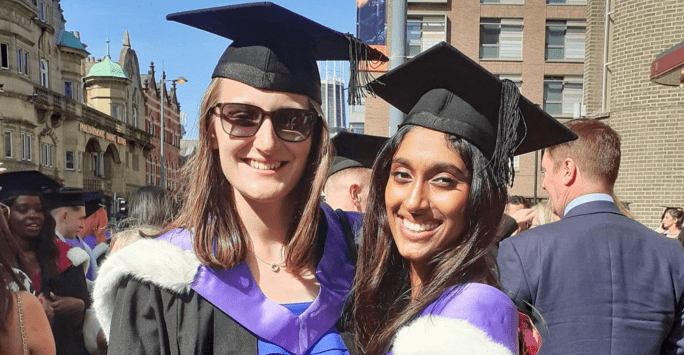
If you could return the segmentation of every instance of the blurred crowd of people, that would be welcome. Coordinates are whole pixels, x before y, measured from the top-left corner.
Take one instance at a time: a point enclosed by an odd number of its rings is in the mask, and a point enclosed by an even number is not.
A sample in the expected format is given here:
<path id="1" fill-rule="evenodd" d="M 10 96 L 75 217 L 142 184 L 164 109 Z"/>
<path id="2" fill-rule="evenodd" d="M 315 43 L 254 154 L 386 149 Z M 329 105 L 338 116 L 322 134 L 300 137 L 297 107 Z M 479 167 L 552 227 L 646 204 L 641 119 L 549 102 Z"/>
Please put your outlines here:
<path id="1" fill-rule="evenodd" d="M 99 266 L 108 254 L 141 237 L 140 228 L 151 236 L 159 233 L 161 227 L 172 220 L 177 202 L 170 192 L 157 186 L 145 186 L 138 189 L 131 199 L 128 215 L 110 223 L 109 200 L 101 191 L 87 192 L 77 188 L 62 187 L 59 183 L 36 171 L 22 171 L 0 174 L 0 198 L 3 214 L 0 218 L 0 253 L 2 264 L 0 291 L 4 291 L 0 303 L 0 315 L 9 320 L 0 330 L 12 330 L 7 334 L 0 334 L 0 353 L 14 354 L 22 346 L 16 331 L 20 329 L 31 354 L 88 354 L 107 353 L 104 336 L 92 310 L 92 285 L 97 276 Z M 19 307 L 21 313 L 9 312 Z"/>

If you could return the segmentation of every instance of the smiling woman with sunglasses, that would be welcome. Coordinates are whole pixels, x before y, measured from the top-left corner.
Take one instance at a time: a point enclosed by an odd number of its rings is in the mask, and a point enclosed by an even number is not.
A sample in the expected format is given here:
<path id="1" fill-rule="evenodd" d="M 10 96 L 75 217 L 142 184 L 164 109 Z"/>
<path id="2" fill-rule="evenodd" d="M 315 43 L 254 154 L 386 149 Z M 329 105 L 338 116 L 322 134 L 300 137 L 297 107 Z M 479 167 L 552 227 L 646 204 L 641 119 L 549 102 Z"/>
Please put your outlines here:
<path id="1" fill-rule="evenodd" d="M 169 19 L 203 29 L 234 40 L 220 59 L 201 104 L 199 148 L 185 170 L 187 181 L 182 210 L 165 234 L 154 240 L 144 239 L 126 246 L 113 255 L 101 266 L 93 297 L 100 322 L 109 336 L 109 354 L 194 354 L 229 353 L 252 354 L 346 354 L 350 345 L 343 342 L 345 330 L 337 326 L 353 275 L 353 265 L 349 260 L 354 247 L 351 232 L 345 234 L 342 224 L 345 218 L 353 225 L 361 221 L 358 215 L 337 213 L 319 202 L 333 151 L 321 110 L 321 87 L 316 59 L 348 60 L 352 52 L 356 60 L 383 57 L 352 37 L 332 30 L 274 4 L 259 3 L 193 11 L 169 15 Z"/>

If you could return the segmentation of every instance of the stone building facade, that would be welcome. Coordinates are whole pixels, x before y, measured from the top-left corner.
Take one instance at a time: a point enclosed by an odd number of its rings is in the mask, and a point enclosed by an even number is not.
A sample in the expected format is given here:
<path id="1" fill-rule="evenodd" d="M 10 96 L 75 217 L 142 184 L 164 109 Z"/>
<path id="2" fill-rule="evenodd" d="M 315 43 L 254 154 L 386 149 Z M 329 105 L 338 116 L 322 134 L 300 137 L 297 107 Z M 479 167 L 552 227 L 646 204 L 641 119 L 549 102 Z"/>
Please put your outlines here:
<path id="1" fill-rule="evenodd" d="M 108 99 L 120 99 L 121 110 L 131 107 L 125 98 L 134 80 L 130 76 L 125 79 L 94 75 L 88 75 L 95 63 L 89 56 L 86 46 L 80 41 L 78 32 L 67 32 L 61 8 L 58 0 L 4 0 L 0 9 L 0 133 L 0 143 L 3 149 L 0 159 L 7 171 L 38 170 L 62 182 L 65 186 L 104 190 L 108 195 L 123 194 L 145 183 L 142 163 L 136 170 L 134 162 L 147 154 L 150 148 L 150 135 L 129 121 L 111 117 L 111 106 L 103 103 Z"/>
<path id="2" fill-rule="evenodd" d="M 681 150 L 684 143 L 684 89 L 659 85 L 649 81 L 650 65 L 656 55 L 682 41 L 684 30 L 684 0 L 641 1 L 637 0 L 588 0 L 587 9 L 587 64 L 585 68 L 585 100 L 588 115 L 598 119 L 603 119 L 622 136 L 622 157 L 620 173 L 616 187 L 616 194 L 628 205 L 635 218 L 650 227 L 658 227 L 664 206 L 684 207 L 684 155 Z"/>
<path id="3" fill-rule="evenodd" d="M 409 58 L 441 41 L 447 41 L 502 79 L 506 78 L 515 82 L 526 97 L 543 107 L 555 117 L 562 121 L 572 118 L 574 114 L 582 115 L 582 98 L 584 67 L 586 26 L 585 21 L 587 0 L 408 0 L 407 15 L 407 54 Z M 548 196 L 541 187 L 540 164 L 535 166 L 535 159 L 542 160 L 538 154 L 530 153 L 516 158 L 515 163 L 516 174 L 515 183 L 508 193 L 528 197 L 535 197 L 535 173 L 538 178 L 536 182 L 537 196 L 541 198 Z M 365 134 L 388 136 L 388 125 L 389 105 L 378 98 L 367 98 L 365 112 Z M 388 6 L 388 39 L 391 39 L 391 0 Z"/>

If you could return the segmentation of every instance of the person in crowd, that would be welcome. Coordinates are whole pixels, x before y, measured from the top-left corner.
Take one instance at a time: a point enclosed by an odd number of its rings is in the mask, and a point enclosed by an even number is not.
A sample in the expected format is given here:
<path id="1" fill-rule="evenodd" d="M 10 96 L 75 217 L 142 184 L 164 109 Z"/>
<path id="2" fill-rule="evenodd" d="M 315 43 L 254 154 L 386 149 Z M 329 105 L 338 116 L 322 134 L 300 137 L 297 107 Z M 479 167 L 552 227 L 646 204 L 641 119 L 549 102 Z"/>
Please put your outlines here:
<path id="1" fill-rule="evenodd" d="M 10 207 L 9 229 L 13 236 L 19 243 L 28 261 L 27 269 L 23 270 L 32 280 L 50 322 L 55 341 L 57 354 L 88 354 L 83 337 L 83 324 L 87 308 L 91 305 L 85 274 L 89 258 L 85 251 L 71 246 L 56 238 L 55 231 L 55 221 L 49 213 L 43 192 L 47 189 L 55 191 L 60 189 L 60 184 L 37 171 L 21 171 L 0 174 L 0 201 Z"/>
<path id="2" fill-rule="evenodd" d="M 79 232 L 78 236 L 87 247 L 92 251 L 91 256 L 91 263 L 98 267 L 104 259 L 109 251 L 109 232 L 107 229 L 109 223 L 106 210 L 106 198 L 102 191 L 92 191 L 84 194 L 85 213 L 84 228 Z"/>
<path id="3" fill-rule="evenodd" d="M 45 194 L 51 215 L 55 221 L 55 233 L 58 239 L 72 247 L 79 248 L 87 253 L 88 257 L 86 272 L 86 279 L 93 282 L 97 274 L 97 259 L 90 248 L 79 235 L 85 227 L 86 212 L 85 205 L 86 194 L 81 188 L 61 188 L 61 189 L 49 192 Z"/>
<path id="4" fill-rule="evenodd" d="M 18 247 L 8 242 L 12 238 L 7 222 L 12 211 L 6 204 L 0 204 L 1 211 L 0 216 L 0 260 L 0 354 L 28 354 L 51 355 L 55 354 L 55 344 L 49 322 L 40 301 L 25 288 L 23 282 L 16 276 L 12 252 L 8 254 L 8 249 Z"/>
<path id="5" fill-rule="evenodd" d="M 167 353 L 190 354 L 234 353 L 245 354 L 344 354 L 351 344 L 344 344 L 344 329 L 337 326 L 354 274 L 351 254 L 355 253 L 354 236 L 343 231 L 341 217 L 354 226 L 360 223 L 360 214 L 336 212 L 320 201 L 332 154 L 328 131 L 320 107 L 322 101 L 317 59 L 353 59 L 352 72 L 357 68 L 357 61 L 386 58 L 349 35 L 339 33 L 272 3 L 252 3 L 171 14 L 166 18 L 234 39 L 219 61 L 200 107 L 201 116 L 198 151 L 186 165 L 185 195 L 180 214 L 161 237 L 140 240 L 111 254 L 102 265 L 94 290 L 95 309 L 109 339 L 109 354 L 148 354 Z"/>
<path id="6" fill-rule="evenodd" d="M 560 218 L 554 213 L 548 200 L 541 200 L 535 205 L 530 208 L 535 211 L 535 215 L 532 220 L 529 228 L 533 228 L 542 225 L 558 221 Z"/>
<path id="7" fill-rule="evenodd" d="M 332 137 L 332 142 L 335 148 L 336 154 L 330 169 L 324 189 L 325 201 L 334 209 L 339 209 L 346 211 L 364 212 L 367 202 L 368 192 L 370 188 L 370 181 L 371 169 L 381 147 L 386 142 L 388 138 L 352 133 L 343 131 Z"/>
<path id="8" fill-rule="evenodd" d="M 528 199 L 522 196 L 516 195 L 512 195 L 514 196 L 509 196 L 505 211 L 506 214 L 510 215 L 521 209 L 530 209 L 530 203 Z"/>
<path id="9" fill-rule="evenodd" d="M 119 250 L 125 246 L 143 238 L 148 237 L 159 235 L 162 230 L 158 227 L 154 226 L 136 226 L 138 225 L 120 230 L 113 234 L 111 240 L 110 248 L 110 253 L 113 253 Z"/>
<path id="10" fill-rule="evenodd" d="M 507 186 L 512 180 L 512 156 L 573 139 L 574 135 L 553 118 L 521 96 L 515 85 L 509 81 L 501 81 L 448 43 L 442 42 L 379 78 L 371 85 L 377 95 L 408 115 L 381 151 L 373 170 L 367 213 L 365 217 L 352 300 L 354 336 L 361 354 L 471 354 L 516 354 L 519 350 L 519 314 L 515 306 L 499 288 L 491 252 L 497 241 L 496 230 L 502 218 L 507 199 Z M 523 348 L 523 352 L 532 351 L 539 345 L 535 342 Z"/>
<path id="11" fill-rule="evenodd" d="M 109 223 L 106 206 L 107 206 L 107 198 L 102 191 L 90 191 L 85 196 L 85 212 L 86 216 L 84 220 L 84 227 L 78 234 L 89 247 L 94 250 L 99 244 L 106 243 L 109 238 L 107 228 Z"/>
<path id="12" fill-rule="evenodd" d="M 661 225 L 656 231 L 670 238 L 680 240 L 682 237 L 681 229 L 682 231 L 682 225 L 684 221 L 684 212 L 681 208 L 671 207 L 667 207 L 664 211 L 661 217 Z"/>
<path id="13" fill-rule="evenodd" d="M 176 209 L 176 205 L 171 192 L 161 186 L 148 185 L 139 188 L 132 197 L 129 205 L 128 224 L 132 226 L 139 225 L 143 225 L 156 226 L 160 228 L 165 228 L 173 220 L 177 213 Z"/>
<path id="14" fill-rule="evenodd" d="M 612 197 L 620 166 L 620 137 L 612 128 L 600 121 L 591 118 L 570 121 L 567 126 L 579 136 L 578 140 L 547 148 L 542 157 L 543 187 L 549 194 L 553 212 L 562 217 L 560 221 L 535 228 L 501 242 L 498 255 L 501 284 L 517 305 L 531 304 L 540 312 L 549 330 L 540 354 L 671 354 L 684 352 L 684 254 L 676 241 L 661 238 L 653 231 L 622 214 Z"/>

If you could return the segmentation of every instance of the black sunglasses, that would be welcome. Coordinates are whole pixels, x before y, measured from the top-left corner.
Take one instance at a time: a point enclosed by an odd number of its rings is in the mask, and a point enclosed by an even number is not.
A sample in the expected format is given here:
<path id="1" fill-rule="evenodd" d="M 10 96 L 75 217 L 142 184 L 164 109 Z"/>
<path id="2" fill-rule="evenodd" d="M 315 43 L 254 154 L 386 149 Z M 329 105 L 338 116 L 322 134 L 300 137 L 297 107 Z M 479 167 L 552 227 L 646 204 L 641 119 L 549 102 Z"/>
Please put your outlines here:
<path id="1" fill-rule="evenodd" d="M 237 103 L 219 103 L 209 108 L 208 113 L 217 114 L 217 108 L 223 130 L 232 137 L 238 137 L 242 138 L 254 136 L 257 132 L 262 124 L 265 116 L 270 116 L 276 134 L 280 139 L 290 142 L 299 142 L 304 141 L 310 137 L 318 117 L 316 113 L 308 110 L 289 108 L 285 108 L 270 112 L 253 105 Z"/>

